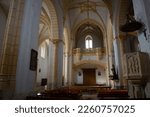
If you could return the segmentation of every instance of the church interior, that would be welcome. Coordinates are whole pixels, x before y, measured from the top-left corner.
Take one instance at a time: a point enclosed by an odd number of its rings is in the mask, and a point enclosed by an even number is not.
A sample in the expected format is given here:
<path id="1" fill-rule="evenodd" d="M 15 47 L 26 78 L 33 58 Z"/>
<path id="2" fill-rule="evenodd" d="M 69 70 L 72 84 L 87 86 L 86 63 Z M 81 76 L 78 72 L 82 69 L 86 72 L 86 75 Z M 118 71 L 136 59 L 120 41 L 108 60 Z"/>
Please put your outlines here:
<path id="1" fill-rule="evenodd" d="M 150 4 L 150 0 L 0 0 L 0 99 L 3 100 L 79 100 L 120 99 L 150 99 L 150 16 L 149 8 Z"/>

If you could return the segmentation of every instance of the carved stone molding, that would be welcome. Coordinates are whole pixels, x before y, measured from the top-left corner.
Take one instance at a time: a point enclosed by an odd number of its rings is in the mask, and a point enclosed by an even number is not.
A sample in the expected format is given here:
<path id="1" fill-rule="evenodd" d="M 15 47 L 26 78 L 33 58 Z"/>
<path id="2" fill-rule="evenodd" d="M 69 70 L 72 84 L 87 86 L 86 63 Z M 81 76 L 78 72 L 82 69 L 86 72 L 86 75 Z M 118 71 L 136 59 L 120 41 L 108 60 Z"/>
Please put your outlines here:
<path id="1" fill-rule="evenodd" d="M 129 53 L 124 55 L 124 63 L 123 65 L 124 69 L 123 73 L 124 79 L 125 77 L 128 81 L 128 90 L 130 98 L 145 98 L 145 91 L 144 89 L 146 85 L 147 80 L 150 74 L 149 71 L 149 66 L 150 62 L 149 59 L 149 55 L 147 53 L 141 52 L 136 52 L 134 53 Z"/>
<path id="2" fill-rule="evenodd" d="M 65 44 L 63 40 L 59 39 L 53 39 L 50 41 L 54 44 L 62 43 Z"/>
<path id="3" fill-rule="evenodd" d="M 138 79 L 136 80 L 143 78 L 141 79 L 148 77 L 150 75 L 149 70 L 149 55 L 147 53 L 139 52 L 136 52 L 134 53 L 125 54 L 124 57 L 124 61 L 123 68 L 124 68 L 123 72 L 123 76 L 128 79 L 130 80 L 134 80 Z M 147 64 L 144 63 L 147 62 Z"/>

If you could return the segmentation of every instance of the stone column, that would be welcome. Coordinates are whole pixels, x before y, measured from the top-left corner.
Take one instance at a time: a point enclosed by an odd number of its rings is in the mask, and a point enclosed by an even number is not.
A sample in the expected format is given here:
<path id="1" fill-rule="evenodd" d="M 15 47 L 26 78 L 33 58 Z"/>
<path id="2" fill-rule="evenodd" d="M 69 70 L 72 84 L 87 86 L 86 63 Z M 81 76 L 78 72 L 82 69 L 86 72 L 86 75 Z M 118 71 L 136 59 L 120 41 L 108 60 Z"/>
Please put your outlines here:
<path id="1" fill-rule="evenodd" d="M 36 51 L 37 53 L 38 47 L 39 31 L 39 27 L 41 10 L 42 0 L 24 0 L 24 4 L 23 15 L 21 27 L 20 32 L 19 49 L 18 53 L 17 66 L 16 79 L 16 83 L 15 98 L 20 99 L 21 97 L 21 99 L 27 96 L 31 92 L 33 91 L 36 83 L 36 73 L 37 69 L 36 68 L 32 69 L 30 67 L 31 58 L 31 54 L 34 55 L 30 52 L 33 52 L 35 56 Z M 34 64 L 37 60 L 37 59 L 36 57 L 34 60 Z M 23 0 L 17 0 L 19 2 Z M 15 28 L 14 26 L 13 31 Z M 21 5 L 20 7 L 22 7 Z"/>
<path id="2" fill-rule="evenodd" d="M 77 61 L 80 61 L 81 57 L 81 48 L 76 48 L 76 51 Z"/>
<path id="3" fill-rule="evenodd" d="M 121 57 L 120 43 L 120 41 L 119 37 L 116 37 L 113 44 L 114 44 L 114 48 L 115 58 L 115 68 L 119 78 L 119 82 L 116 82 L 117 87 L 118 86 L 122 86 L 123 85 L 122 80 L 122 70 Z"/>
<path id="4" fill-rule="evenodd" d="M 134 93 L 134 87 L 131 80 L 128 80 L 128 94 L 130 98 L 135 98 Z"/>
<path id="5" fill-rule="evenodd" d="M 123 76 L 124 70 L 123 72 L 124 68 L 123 69 L 124 61 L 125 63 L 123 56 L 124 58 L 124 53 L 123 40 L 124 39 L 126 38 L 125 35 L 121 35 L 123 36 L 120 36 L 120 59 L 122 60 L 120 64 L 121 64 L 122 70 L 121 75 L 122 73 L 121 77 L 122 76 L 120 80 L 121 80 L 120 85 L 121 83 L 121 87 L 127 89 L 127 81 Z"/>
<path id="6" fill-rule="evenodd" d="M 142 99 L 140 98 L 145 98 L 145 95 L 143 87 L 144 84 L 140 83 L 143 81 L 139 80 L 128 80 L 128 93 L 131 99 L 135 99 L 133 98 L 137 99 L 139 98 Z"/>
<path id="7" fill-rule="evenodd" d="M 8 17 L 7 20 L 6 28 L 4 36 L 4 42 L 2 46 L 2 54 L 0 66 L 0 89 L 4 90 L 8 90 L 6 91 L 4 91 L 4 96 L 5 94 L 7 98 L 10 98 L 14 95 L 10 95 L 14 92 L 15 88 L 15 84 L 16 78 L 15 80 L 16 75 L 17 61 L 18 57 L 19 45 L 20 35 L 21 25 L 23 17 L 23 13 L 24 5 L 25 0 L 11 0 Z M 5 96 L 4 97 L 5 99 Z"/>
<path id="8" fill-rule="evenodd" d="M 120 9 L 121 5 L 121 1 L 119 0 L 115 0 L 114 3 L 115 1 L 114 6 L 114 12 L 112 20 L 113 26 L 113 35 L 114 39 L 113 42 L 114 50 L 115 60 L 115 64 L 116 72 L 118 73 L 119 79 L 119 83 L 117 83 L 118 86 L 122 86 L 122 72 L 121 57 L 121 53 L 120 44 L 120 40 L 119 33 L 120 35 L 119 24 L 120 19 L 119 17 L 121 10 L 120 12 L 121 7 Z"/>
<path id="9" fill-rule="evenodd" d="M 73 58 L 72 53 L 70 57 L 69 55 L 69 65 L 67 66 L 69 66 L 68 70 L 69 70 L 68 74 L 69 72 L 68 79 L 68 85 L 71 86 L 72 84 L 72 82 L 74 78 L 74 73 L 73 75 L 74 71 L 72 68 L 73 68 Z"/>
<path id="10" fill-rule="evenodd" d="M 140 85 L 136 84 L 135 86 L 134 84 L 134 92 L 135 98 L 141 98 L 142 97 L 141 93 L 141 89 Z"/>
<path id="11" fill-rule="evenodd" d="M 141 81 L 142 82 L 141 80 L 132 80 L 133 85 L 134 89 L 134 95 L 135 97 L 134 98 L 138 99 L 136 98 L 141 98 L 139 99 L 146 97 L 144 95 L 144 91 L 142 85 Z"/>
<path id="12" fill-rule="evenodd" d="M 53 75 L 54 73 L 53 77 L 54 75 L 53 79 L 52 88 L 57 88 L 58 84 L 58 47 L 59 39 L 53 39 L 54 49 L 53 62 L 54 60 L 53 67 Z"/>
<path id="13" fill-rule="evenodd" d="M 96 56 L 98 61 L 101 59 L 102 55 L 102 53 L 101 48 L 96 48 Z"/>
<path id="14" fill-rule="evenodd" d="M 63 54 L 66 54 L 64 55 L 65 57 L 64 70 L 64 86 L 67 86 L 69 82 L 68 83 L 69 73 L 69 53 L 67 52 Z"/>

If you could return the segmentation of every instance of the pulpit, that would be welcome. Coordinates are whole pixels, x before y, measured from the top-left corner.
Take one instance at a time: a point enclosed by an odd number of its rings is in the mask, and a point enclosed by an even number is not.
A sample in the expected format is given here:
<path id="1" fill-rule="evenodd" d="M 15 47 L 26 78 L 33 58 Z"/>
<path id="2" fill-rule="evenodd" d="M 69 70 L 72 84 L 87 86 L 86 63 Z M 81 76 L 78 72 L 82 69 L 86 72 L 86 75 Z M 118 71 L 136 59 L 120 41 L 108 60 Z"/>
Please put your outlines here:
<path id="1" fill-rule="evenodd" d="M 123 63 L 124 61 L 123 68 L 123 76 L 128 82 L 128 88 L 129 96 L 132 98 L 144 98 L 144 88 L 146 84 L 147 78 L 148 78 L 150 74 L 149 69 L 150 62 L 149 59 L 149 55 L 147 53 L 141 52 L 137 52 L 133 53 L 129 53 L 124 55 L 124 59 Z"/>

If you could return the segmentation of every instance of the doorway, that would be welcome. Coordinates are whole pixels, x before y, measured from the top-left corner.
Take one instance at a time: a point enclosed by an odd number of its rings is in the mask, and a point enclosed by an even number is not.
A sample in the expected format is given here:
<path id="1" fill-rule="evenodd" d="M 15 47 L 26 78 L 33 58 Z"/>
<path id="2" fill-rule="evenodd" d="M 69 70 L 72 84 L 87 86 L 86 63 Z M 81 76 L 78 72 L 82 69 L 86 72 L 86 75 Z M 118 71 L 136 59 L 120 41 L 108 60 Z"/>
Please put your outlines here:
<path id="1" fill-rule="evenodd" d="M 96 85 L 96 69 L 83 69 L 83 84 L 86 85 Z"/>

